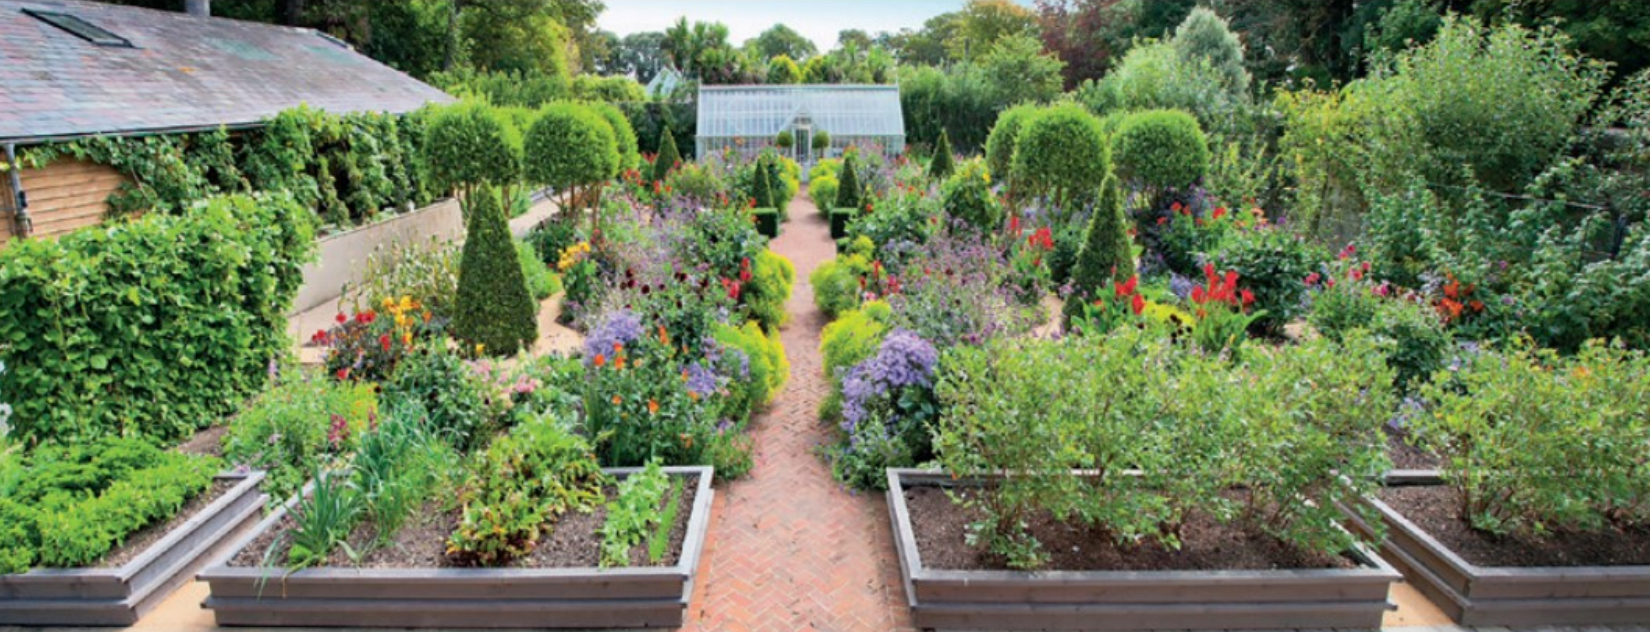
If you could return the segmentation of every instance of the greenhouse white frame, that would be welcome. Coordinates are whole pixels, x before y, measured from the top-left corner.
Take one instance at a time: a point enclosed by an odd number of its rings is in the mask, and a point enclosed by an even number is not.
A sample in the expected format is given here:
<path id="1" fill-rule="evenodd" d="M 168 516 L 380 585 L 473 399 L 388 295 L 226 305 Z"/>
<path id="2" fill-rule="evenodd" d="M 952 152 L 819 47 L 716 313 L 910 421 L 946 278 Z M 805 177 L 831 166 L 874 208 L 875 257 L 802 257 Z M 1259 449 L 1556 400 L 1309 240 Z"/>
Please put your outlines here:
<path id="1" fill-rule="evenodd" d="M 748 157 L 772 146 L 780 131 L 791 130 L 796 141 L 786 155 L 805 165 L 821 158 L 838 157 L 850 144 L 864 150 L 875 147 L 890 156 L 903 152 L 905 142 L 905 129 L 897 85 L 739 85 L 735 86 L 701 86 L 698 99 L 696 149 L 699 158 L 731 148 Z M 824 131 L 830 135 L 831 145 L 821 155 L 811 150 L 811 139 L 815 131 Z"/>

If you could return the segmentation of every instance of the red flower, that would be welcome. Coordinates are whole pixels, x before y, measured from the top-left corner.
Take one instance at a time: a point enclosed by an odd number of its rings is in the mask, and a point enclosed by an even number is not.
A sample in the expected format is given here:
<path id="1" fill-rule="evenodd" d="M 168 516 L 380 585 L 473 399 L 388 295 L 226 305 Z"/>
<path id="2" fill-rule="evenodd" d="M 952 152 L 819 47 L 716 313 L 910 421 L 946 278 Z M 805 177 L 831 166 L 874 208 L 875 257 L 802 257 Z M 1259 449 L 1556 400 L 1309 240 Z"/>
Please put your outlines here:
<path id="1" fill-rule="evenodd" d="M 742 262 L 740 274 L 740 282 L 749 282 L 752 277 L 750 260 L 746 257 Z"/>
<path id="2" fill-rule="evenodd" d="M 1169 217 L 1166 216 L 1158 218 L 1157 223 L 1159 225 L 1165 225 L 1169 221 Z"/>
<path id="3" fill-rule="evenodd" d="M 1204 303 L 1206 300 L 1206 296 L 1202 287 L 1194 287 L 1191 294 L 1191 297 L 1194 303 Z"/>
<path id="4" fill-rule="evenodd" d="M 1184 207 L 1179 201 L 1172 203 L 1171 210 L 1176 213 L 1182 213 Z"/>
<path id="5" fill-rule="evenodd" d="M 1212 218 L 1217 220 L 1223 217 L 1227 213 L 1227 209 L 1223 207 L 1218 207 L 1213 210 L 1212 214 Z"/>
<path id="6" fill-rule="evenodd" d="M 1242 305 L 1246 307 L 1250 305 L 1254 302 L 1255 298 L 1254 294 L 1249 289 L 1243 289 L 1241 292 Z"/>
<path id="7" fill-rule="evenodd" d="M 1145 306 L 1145 299 L 1140 294 L 1134 294 L 1131 300 L 1131 306 L 1135 314 L 1138 315 L 1142 314 Z"/>
<path id="8" fill-rule="evenodd" d="M 1053 246 L 1051 229 L 1047 227 L 1043 227 L 1034 232 L 1028 239 L 1028 244 L 1043 250 L 1052 250 Z"/>
<path id="9" fill-rule="evenodd" d="M 386 352 L 390 351 L 391 345 L 391 337 L 388 333 L 380 335 L 379 342 L 383 350 Z"/>
<path id="10" fill-rule="evenodd" d="M 338 370 L 336 374 L 337 379 L 341 381 L 349 379 L 350 367 L 345 367 Z"/>
<path id="11" fill-rule="evenodd" d="M 1117 297 L 1129 296 L 1135 294 L 1137 288 L 1138 276 L 1132 276 L 1125 282 L 1115 284 L 1115 291 Z"/>
<path id="12" fill-rule="evenodd" d="M 347 319 L 344 313 L 340 312 L 335 316 L 336 322 L 340 324 L 346 323 Z"/>
<path id="13" fill-rule="evenodd" d="M 1305 282 L 1306 286 L 1314 286 L 1321 280 L 1321 276 L 1318 272 L 1313 272 L 1306 277 Z"/>
<path id="14" fill-rule="evenodd" d="M 1011 235 L 1018 235 L 1020 231 L 1020 220 L 1018 214 L 1010 214 L 1009 221 L 1008 230 Z"/>

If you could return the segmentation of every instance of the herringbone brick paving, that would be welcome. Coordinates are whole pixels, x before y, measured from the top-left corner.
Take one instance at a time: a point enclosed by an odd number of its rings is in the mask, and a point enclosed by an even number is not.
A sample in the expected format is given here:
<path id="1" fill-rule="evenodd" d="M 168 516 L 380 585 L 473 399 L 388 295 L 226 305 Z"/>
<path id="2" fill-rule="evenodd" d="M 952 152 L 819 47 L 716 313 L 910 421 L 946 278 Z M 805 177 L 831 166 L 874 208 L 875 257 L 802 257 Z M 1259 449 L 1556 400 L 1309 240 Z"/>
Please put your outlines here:
<path id="1" fill-rule="evenodd" d="M 686 630 L 729 632 L 827 632 L 908 630 L 912 627 L 892 543 L 886 504 L 881 495 L 852 493 L 834 482 L 818 450 L 831 440 L 830 429 L 817 418 L 817 408 L 828 387 L 817 345 L 827 318 L 816 309 L 807 277 L 817 266 L 835 255 L 827 224 L 805 196 L 798 196 L 789 207 L 790 220 L 770 248 L 794 262 L 797 280 L 787 307 L 791 318 L 780 332 L 791 366 L 791 378 L 769 410 L 752 421 L 755 464 L 750 474 L 719 489 Z"/>

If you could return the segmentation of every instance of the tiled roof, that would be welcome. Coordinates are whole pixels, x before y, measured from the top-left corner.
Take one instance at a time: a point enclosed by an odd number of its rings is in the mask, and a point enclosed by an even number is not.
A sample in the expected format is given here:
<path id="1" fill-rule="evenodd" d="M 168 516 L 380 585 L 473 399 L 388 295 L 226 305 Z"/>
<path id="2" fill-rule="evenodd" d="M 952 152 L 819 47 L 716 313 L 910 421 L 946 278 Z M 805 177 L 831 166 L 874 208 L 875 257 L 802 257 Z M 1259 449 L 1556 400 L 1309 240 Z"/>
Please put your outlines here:
<path id="1" fill-rule="evenodd" d="M 380 111 L 399 113 L 413 110 L 430 101 L 452 101 L 445 93 L 358 53 L 316 31 L 73 0 L 46 1 L 0 0 L 0 140 L 9 140 L 251 124 L 300 103 L 333 112 Z M 130 41 L 133 47 L 100 46 L 26 13 L 24 9 L 70 14 Z"/>

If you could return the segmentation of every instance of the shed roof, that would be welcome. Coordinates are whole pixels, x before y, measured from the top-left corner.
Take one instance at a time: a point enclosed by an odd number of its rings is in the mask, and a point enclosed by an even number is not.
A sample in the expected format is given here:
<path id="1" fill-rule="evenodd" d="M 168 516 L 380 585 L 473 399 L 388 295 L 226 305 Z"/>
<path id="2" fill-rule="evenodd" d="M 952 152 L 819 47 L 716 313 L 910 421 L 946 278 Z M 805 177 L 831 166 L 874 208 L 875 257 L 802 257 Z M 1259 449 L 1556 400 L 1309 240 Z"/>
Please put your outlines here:
<path id="1" fill-rule="evenodd" d="M 35 142 L 85 135 L 167 131 L 253 124 L 300 103 L 332 112 L 382 111 L 401 114 L 431 101 L 452 101 L 445 93 L 358 53 L 334 39 L 312 30 L 73 0 L 0 0 L 0 141 Z M 24 11 L 65 13 L 130 42 L 130 46 L 101 45 Z"/>
<path id="2" fill-rule="evenodd" d="M 772 137 L 787 127 L 802 114 L 812 121 L 813 129 L 825 131 L 836 137 L 864 136 L 903 137 L 905 133 L 898 87 L 883 85 L 810 85 L 788 86 L 755 85 L 751 86 L 704 86 L 699 91 L 697 134 L 699 138 Z"/>

